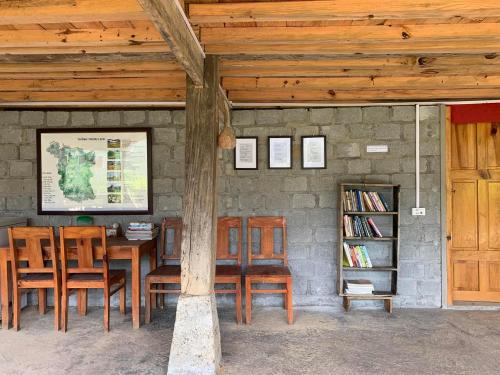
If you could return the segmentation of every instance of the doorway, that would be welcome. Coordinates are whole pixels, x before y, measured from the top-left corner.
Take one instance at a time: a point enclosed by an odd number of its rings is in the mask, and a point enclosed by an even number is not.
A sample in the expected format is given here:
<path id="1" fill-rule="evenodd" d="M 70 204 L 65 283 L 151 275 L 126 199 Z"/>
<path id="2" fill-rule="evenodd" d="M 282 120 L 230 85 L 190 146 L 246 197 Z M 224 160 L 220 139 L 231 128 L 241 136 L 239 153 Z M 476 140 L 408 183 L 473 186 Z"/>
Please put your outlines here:
<path id="1" fill-rule="evenodd" d="M 448 305 L 458 302 L 500 302 L 500 104 L 496 108 L 483 109 L 470 106 L 457 106 L 470 108 L 447 108 L 446 125 L 446 195 L 447 236 Z M 490 117 L 485 117 L 491 109 Z"/>

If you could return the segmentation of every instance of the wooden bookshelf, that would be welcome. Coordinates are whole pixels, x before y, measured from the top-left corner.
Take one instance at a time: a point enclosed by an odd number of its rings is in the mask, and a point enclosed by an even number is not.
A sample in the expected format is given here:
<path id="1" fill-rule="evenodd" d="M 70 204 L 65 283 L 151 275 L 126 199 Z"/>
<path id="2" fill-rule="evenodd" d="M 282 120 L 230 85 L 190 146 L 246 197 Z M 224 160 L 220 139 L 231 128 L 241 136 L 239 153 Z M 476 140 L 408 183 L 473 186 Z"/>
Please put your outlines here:
<path id="1" fill-rule="evenodd" d="M 392 304 L 393 296 L 397 294 L 397 282 L 399 267 L 399 245 L 400 223 L 400 186 L 389 184 L 349 183 L 342 183 L 339 187 L 339 205 L 338 228 L 339 232 L 338 253 L 338 261 L 337 286 L 339 295 L 343 298 L 343 305 L 346 311 L 349 311 L 352 300 L 383 300 L 385 308 L 388 312 L 392 312 Z M 385 246 L 390 264 L 374 264 L 371 268 L 349 267 L 343 266 L 344 252 L 343 242 L 351 243 L 356 242 L 361 245 L 365 245 L 370 254 L 370 244 L 366 245 L 365 242 L 373 244 L 379 242 L 379 246 Z M 382 233 L 384 237 L 346 237 L 344 234 L 344 215 L 355 216 L 377 216 L 390 218 L 391 222 L 391 233 Z M 375 191 L 382 194 L 387 201 L 390 211 L 344 211 L 344 207 L 342 198 L 346 190 L 354 190 L 354 189 L 362 191 Z M 370 279 L 366 275 L 367 272 L 375 272 L 378 274 L 387 274 L 390 290 L 375 291 L 373 294 L 365 294 L 361 295 L 353 294 L 346 294 L 344 291 L 344 280 L 349 279 Z"/>

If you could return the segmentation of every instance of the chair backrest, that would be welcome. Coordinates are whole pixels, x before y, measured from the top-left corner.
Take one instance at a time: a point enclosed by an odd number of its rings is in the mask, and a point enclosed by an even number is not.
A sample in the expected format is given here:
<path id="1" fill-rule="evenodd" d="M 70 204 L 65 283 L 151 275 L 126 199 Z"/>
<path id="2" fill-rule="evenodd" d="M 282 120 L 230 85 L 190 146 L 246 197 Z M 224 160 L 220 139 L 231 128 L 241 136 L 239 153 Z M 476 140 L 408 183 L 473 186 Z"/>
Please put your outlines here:
<path id="1" fill-rule="evenodd" d="M 242 241 L 242 221 L 241 217 L 219 217 L 217 225 L 217 260 L 235 260 L 238 265 L 241 265 Z M 236 253 L 231 253 L 231 238 L 232 240 L 231 231 L 234 228 L 237 232 L 236 249 Z"/>
<path id="2" fill-rule="evenodd" d="M 70 274 L 103 274 L 106 282 L 107 282 L 109 271 L 107 256 L 106 226 L 77 226 L 75 227 L 60 227 L 60 236 L 61 258 L 62 263 L 63 277 Z M 95 247 L 100 246 L 102 250 L 102 266 L 95 266 Z M 68 266 L 69 255 L 70 250 L 76 250 L 77 267 Z"/>
<path id="3" fill-rule="evenodd" d="M 282 260 L 283 265 L 287 265 L 287 244 L 286 221 L 285 217 L 248 217 L 247 232 L 247 250 L 248 264 L 251 265 L 253 259 L 260 260 Z M 282 252 L 275 252 L 275 229 L 282 229 Z M 260 231 L 260 245 L 256 252 L 253 252 L 253 245 L 252 232 L 255 228 Z"/>
<path id="4" fill-rule="evenodd" d="M 14 281 L 17 285 L 17 281 L 23 274 L 46 273 L 52 273 L 54 276 L 54 280 L 57 280 L 58 268 L 58 261 L 55 243 L 54 231 L 52 227 L 8 227 L 9 247 L 11 262 L 11 267 Z M 27 263 L 26 267 L 21 267 L 18 263 L 18 256 L 20 248 L 22 248 L 27 258 Z M 52 264 L 48 268 L 46 265 L 46 260 L 50 260 Z M 49 248 L 48 252 L 44 251 L 44 247 Z"/>
<path id="5" fill-rule="evenodd" d="M 182 231 L 182 218 L 164 218 L 162 222 L 161 230 L 160 243 L 160 258 L 163 260 L 180 261 L 181 255 Z M 167 248 L 169 243 L 172 243 L 171 253 Z M 169 241 L 170 237 L 169 238 L 170 233 L 172 236 L 171 241 Z"/>

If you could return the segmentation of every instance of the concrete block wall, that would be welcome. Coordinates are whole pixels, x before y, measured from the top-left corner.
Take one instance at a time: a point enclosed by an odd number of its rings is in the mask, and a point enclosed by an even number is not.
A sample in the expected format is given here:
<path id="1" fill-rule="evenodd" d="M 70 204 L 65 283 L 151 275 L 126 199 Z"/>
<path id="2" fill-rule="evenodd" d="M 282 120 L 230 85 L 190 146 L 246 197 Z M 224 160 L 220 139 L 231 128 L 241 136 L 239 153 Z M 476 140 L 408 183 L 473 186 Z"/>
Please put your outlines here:
<path id="1" fill-rule="evenodd" d="M 399 277 L 399 295 L 395 301 L 396 306 L 437 307 L 441 305 L 440 202 L 440 109 L 436 106 L 421 107 L 421 203 L 427 210 L 427 216 L 418 218 L 411 216 L 411 208 L 415 203 L 415 111 L 413 106 L 396 107 L 361 107 L 267 110 L 233 110 L 232 122 L 238 135 L 259 136 L 259 171 L 235 171 L 233 167 L 233 152 L 219 151 L 219 210 L 221 215 L 285 215 L 288 221 L 288 247 L 290 266 L 294 276 L 294 301 L 296 305 L 326 305 L 339 303 L 336 291 L 338 183 L 350 181 L 385 182 L 401 184 L 401 271 Z M 108 127 L 149 126 L 153 128 L 153 167 L 154 213 L 153 217 L 95 216 L 96 223 L 127 222 L 135 219 L 160 221 L 162 216 L 181 216 L 184 167 L 184 111 L 150 110 L 149 111 L 0 111 L 0 214 L 7 216 L 28 216 L 35 225 L 68 225 L 74 223 L 72 216 L 36 216 L 36 178 L 35 129 L 39 127 Z M 300 165 L 300 135 L 327 135 L 328 168 L 324 170 L 301 170 Z M 271 135 L 294 135 L 294 167 L 290 170 L 267 170 L 267 137 Z M 368 154 L 365 149 L 368 144 L 388 144 L 388 154 Z M 255 302 L 263 304 L 278 304 L 281 297 L 257 298 Z M 384 283 L 380 275 L 374 275 L 375 283 Z M 383 257 L 383 248 L 372 251 Z M 233 301 L 230 297 L 220 302 Z"/>

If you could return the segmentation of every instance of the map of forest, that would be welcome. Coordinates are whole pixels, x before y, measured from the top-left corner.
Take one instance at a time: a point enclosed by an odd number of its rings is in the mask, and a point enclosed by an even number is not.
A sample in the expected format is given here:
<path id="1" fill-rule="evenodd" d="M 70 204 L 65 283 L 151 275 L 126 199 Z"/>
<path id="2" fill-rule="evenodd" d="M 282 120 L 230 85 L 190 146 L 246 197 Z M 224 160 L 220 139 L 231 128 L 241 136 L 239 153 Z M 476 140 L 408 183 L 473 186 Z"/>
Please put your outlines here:
<path id="1" fill-rule="evenodd" d="M 51 142 L 46 151 L 56 157 L 58 161 L 57 166 L 60 179 L 58 184 L 65 197 L 73 201 L 80 202 L 87 200 L 92 200 L 96 198 L 91 182 L 93 174 L 92 169 L 95 164 L 95 153 L 86 151 L 79 147 L 70 147 L 63 145 L 62 146 L 57 142 Z"/>

